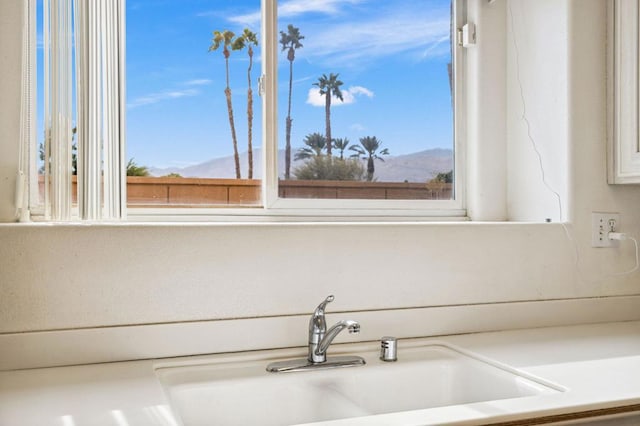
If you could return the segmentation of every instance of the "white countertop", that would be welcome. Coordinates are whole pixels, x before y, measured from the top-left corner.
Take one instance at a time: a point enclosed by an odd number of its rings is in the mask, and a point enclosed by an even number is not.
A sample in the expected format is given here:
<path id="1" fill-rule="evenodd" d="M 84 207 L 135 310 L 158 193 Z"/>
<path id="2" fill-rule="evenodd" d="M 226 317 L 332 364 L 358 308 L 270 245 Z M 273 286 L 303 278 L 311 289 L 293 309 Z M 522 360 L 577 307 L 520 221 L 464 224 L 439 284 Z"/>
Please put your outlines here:
<path id="1" fill-rule="evenodd" d="M 375 423 L 368 418 L 329 422 L 336 425 L 393 424 L 485 424 L 489 421 L 505 421 L 640 404 L 640 321 L 629 322 L 519 330 L 441 337 L 437 338 L 566 387 L 567 391 L 560 394 L 496 401 L 377 416 Z M 106 425 L 125 426 L 177 425 L 164 392 L 154 372 L 154 365 L 168 360 L 164 359 L 0 372 L 0 425 L 37 426 L 49 425 L 72 426 Z"/>

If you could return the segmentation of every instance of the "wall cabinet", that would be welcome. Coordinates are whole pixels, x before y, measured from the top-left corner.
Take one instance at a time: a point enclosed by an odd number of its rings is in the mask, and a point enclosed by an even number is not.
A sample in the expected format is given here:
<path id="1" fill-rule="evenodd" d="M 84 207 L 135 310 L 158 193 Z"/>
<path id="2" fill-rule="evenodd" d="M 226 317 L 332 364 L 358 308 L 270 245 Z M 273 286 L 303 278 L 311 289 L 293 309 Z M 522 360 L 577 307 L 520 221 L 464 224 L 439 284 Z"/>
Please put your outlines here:
<path id="1" fill-rule="evenodd" d="M 608 59 L 608 82 L 609 102 L 608 121 L 609 126 L 608 149 L 608 181 L 612 184 L 627 184 L 631 183 L 640 184 L 639 101 L 640 97 L 639 84 L 639 64 L 640 60 L 639 49 L 639 31 L 640 9 L 638 0 L 614 0 L 609 2 Z"/>

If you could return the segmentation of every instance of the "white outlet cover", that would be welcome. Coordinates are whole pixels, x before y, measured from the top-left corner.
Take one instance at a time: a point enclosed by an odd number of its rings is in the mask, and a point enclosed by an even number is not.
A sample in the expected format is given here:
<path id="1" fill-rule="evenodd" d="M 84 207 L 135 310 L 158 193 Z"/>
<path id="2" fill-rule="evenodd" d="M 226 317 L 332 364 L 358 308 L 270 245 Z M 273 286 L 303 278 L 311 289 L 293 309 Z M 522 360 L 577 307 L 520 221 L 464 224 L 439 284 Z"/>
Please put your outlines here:
<path id="1" fill-rule="evenodd" d="M 618 241 L 610 240 L 607 236 L 608 232 L 620 232 L 620 213 L 608 213 L 592 212 L 592 247 L 597 247 L 601 248 L 606 247 L 617 247 L 619 242 Z M 615 229 L 610 229 L 610 221 L 615 221 Z"/>

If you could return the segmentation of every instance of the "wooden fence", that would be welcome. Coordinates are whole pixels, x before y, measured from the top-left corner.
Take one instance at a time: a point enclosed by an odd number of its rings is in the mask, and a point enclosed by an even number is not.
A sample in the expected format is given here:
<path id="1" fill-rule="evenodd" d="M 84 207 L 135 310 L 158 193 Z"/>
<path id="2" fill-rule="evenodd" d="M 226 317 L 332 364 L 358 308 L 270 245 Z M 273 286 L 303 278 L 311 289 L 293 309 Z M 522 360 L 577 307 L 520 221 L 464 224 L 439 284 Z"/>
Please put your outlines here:
<path id="1" fill-rule="evenodd" d="M 127 181 L 127 200 L 129 206 L 154 206 L 229 205 L 261 205 L 261 181 L 244 179 L 190 178 L 168 177 L 136 177 L 128 176 Z M 280 180 L 279 185 L 279 196 L 285 198 L 360 199 L 429 200 L 447 200 L 452 198 L 452 185 L 447 183 L 409 183 L 330 181 Z M 74 202 L 76 191 L 76 180 L 74 175 L 73 184 Z M 41 190 L 44 185 L 41 180 Z"/>

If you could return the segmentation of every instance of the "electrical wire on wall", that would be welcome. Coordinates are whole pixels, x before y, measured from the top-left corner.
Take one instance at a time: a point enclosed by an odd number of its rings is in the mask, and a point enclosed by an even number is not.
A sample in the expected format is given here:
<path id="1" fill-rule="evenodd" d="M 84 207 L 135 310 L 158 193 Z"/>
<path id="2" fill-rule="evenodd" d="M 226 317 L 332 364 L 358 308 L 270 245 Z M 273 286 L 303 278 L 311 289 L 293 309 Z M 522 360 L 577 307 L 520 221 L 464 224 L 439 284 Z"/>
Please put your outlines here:
<path id="1" fill-rule="evenodd" d="M 640 267 L 639 251 L 638 242 L 635 238 L 629 236 L 625 233 L 613 232 L 609 232 L 607 236 L 610 240 L 621 241 L 630 240 L 634 243 L 635 251 L 635 264 L 633 268 L 629 270 L 621 272 L 615 273 L 612 275 L 627 275 L 636 272 Z"/>
<path id="2" fill-rule="evenodd" d="M 510 24 L 510 32 L 513 42 L 515 57 L 516 78 L 519 90 L 520 98 L 522 105 L 522 111 L 521 118 L 525 124 L 527 137 L 536 156 L 539 167 L 542 182 L 549 192 L 554 195 L 557 201 L 560 223 L 566 235 L 574 250 L 574 260 L 579 279 L 582 281 L 594 281 L 585 279 L 583 272 L 580 266 L 581 258 L 578 245 L 567 224 L 563 219 L 563 207 L 562 198 L 558 191 L 549 183 L 547 179 L 542 155 L 532 134 L 532 127 L 527 115 L 526 101 L 521 77 L 520 58 L 519 48 L 515 31 L 516 26 L 511 1 L 507 0 L 507 9 L 509 14 Z M 635 266 L 631 269 L 626 271 L 607 274 L 607 276 L 616 276 L 627 275 L 636 272 L 640 267 L 638 241 L 634 238 L 623 233 L 609 232 L 607 238 L 620 241 L 630 240 L 634 243 L 635 251 Z M 488 0 L 490 4 L 496 0 Z"/>

